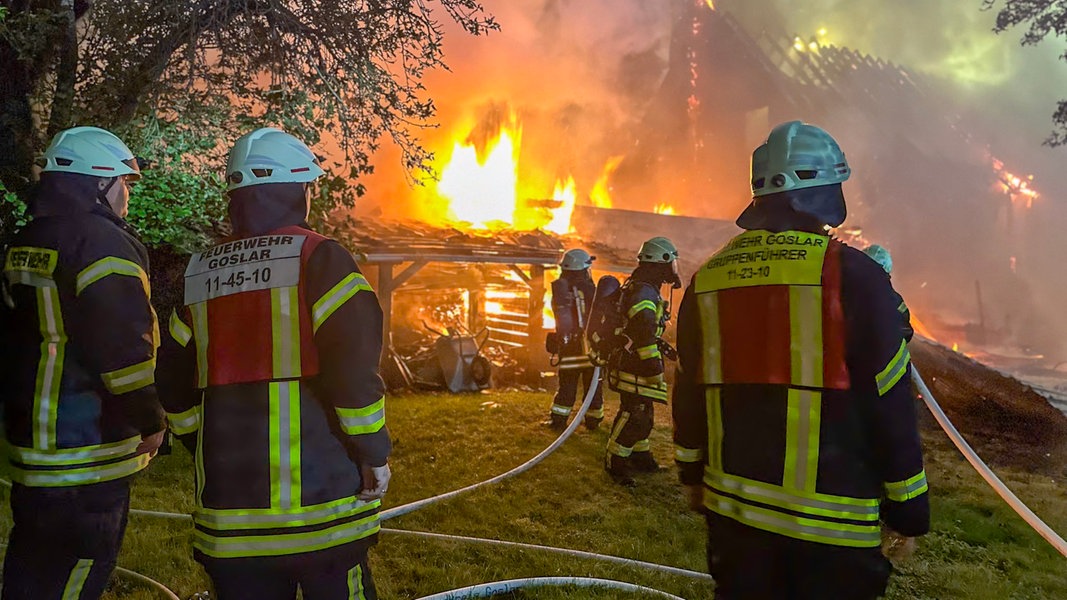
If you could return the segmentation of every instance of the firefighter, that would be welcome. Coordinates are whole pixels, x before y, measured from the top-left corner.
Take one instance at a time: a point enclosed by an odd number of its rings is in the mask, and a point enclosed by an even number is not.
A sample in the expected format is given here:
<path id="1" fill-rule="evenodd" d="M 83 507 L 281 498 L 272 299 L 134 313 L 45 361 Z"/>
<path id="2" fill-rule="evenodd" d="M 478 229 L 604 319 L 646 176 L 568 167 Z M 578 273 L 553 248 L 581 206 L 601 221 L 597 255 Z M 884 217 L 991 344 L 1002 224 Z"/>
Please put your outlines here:
<path id="1" fill-rule="evenodd" d="M 881 245 L 873 244 L 864 249 L 864 253 L 881 266 L 887 275 L 891 280 L 893 268 L 893 260 L 889 251 Z M 901 321 L 901 324 L 905 341 L 910 342 L 914 334 L 910 319 L 910 311 L 902 297 L 894 288 L 893 290 L 894 298 Z"/>
<path id="2" fill-rule="evenodd" d="M 656 472 L 660 468 L 651 453 L 649 437 L 654 421 L 653 407 L 656 402 L 667 404 L 667 386 L 664 376 L 664 349 L 671 356 L 672 349 L 661 339 L 670 316 L 669 303 L 661 297 L 661 285 L 670 284 L 674 288 L 680 287 L 677 265 L 678 251 L 670 240 L 664 237 L 655 237 L 643 243 L 638 254 L 639 264 L 622 287 L 619 308 L 626 322 L 621 331 L 629 343 L 609 360 L 608 373 L 609 388 L 620 394 L 620 409 L 615 418 L 607 445 L 605 467 L 617 483 L 630 486 L 634 484 L 633 473 Z"/>
<path id="3" fill-rule="evenodd" d="M 552 404 L 548 426 L 557 431 L 564 430 L 576 398 L 580 382 L 587 393 L 590 389 L 594 389 L 592 402 L 583 422 L 588 430 L 596 430 L 603 419 L 603 400 L 600 380 L 593 381 L 593 367 L 585 338 L 585 331 L 596 289 L 590 271 L 595 258 L 583 249 L 572 249 L 565 253 L 560 265 L 562 272 L 561 277 L 552 283 L 552 307 L 556 322 L 555 344 L 559 360 L 558 371 L 559 387 Z"/>
<path id="4" fill-rule="evenodd" d="M 261 128 L 238 139 L 230 153 L 226 173 L 233 237 L 192 257 L 185 275 L 184 306 L 171 315 L 160 358 L 161 397 L 173 432 L 195 453 L 194 555 L 211 577 L 220 600 L 293 600 L 299 586 L 306 600 L 376 598 L 366 556 L 379 531 L 378 509 L 391 477 L 387 460 L 392 447 L 385 424 L 384 386 L 378 372 L 384 318 L 377 298 L 348 251 L 337 242 L 311 231 L 307 224 L 313 182 L 324 174 L 311 150 L 297 138 L 274 128 Z"/>
<path id="5" fill-rule="evenodd" d="M 31 221 L 13 238 L 4 263 L 3 295 L 8 314 L 7 347 L 0 383 L 4 391 L 4 425 L 13 487 L 10 500 L 14 521 L 4 566 L 2 599 L 99 599 L 114 568 L 126 526 L 132 475 L 145 468 L 163 440 L 166 424 L 154 384 L 158 328 L 150 300 L 147 252 L 132 228 L 122 219 L 127 213 L 130 185 L 141 177 L 137 159 L 117 136 L 96 127 L 78 127 L 59 132 L 44 153 L 41 177 L 30 205 Z"/>
<path id="6" fill-rule="evenodd" d="M 679 309 L 679 366 L 673 400 L 674 440 L 682 484 L 688 486 L 691 505 L 707 514 L 710 571 L 716 581 L 716 598 L 874 599 L 884 593 L 891 566 L 880 551 L 881 524 L 906 537 L 920 536 L 929 530 L 928 490 L 910 384 L 910 356 L 899 325 L 899 315 L 885 272 L 860 252 L 828 236 L 825 228 L 841 225 L 847 213 L 841 186 L 851 171 L 837 142 L 821 128 L 795 121 L 776 126 L 752 157 L 752 202 L 736 221 L 744 231 L 716 254 L 694 275 Z"/>

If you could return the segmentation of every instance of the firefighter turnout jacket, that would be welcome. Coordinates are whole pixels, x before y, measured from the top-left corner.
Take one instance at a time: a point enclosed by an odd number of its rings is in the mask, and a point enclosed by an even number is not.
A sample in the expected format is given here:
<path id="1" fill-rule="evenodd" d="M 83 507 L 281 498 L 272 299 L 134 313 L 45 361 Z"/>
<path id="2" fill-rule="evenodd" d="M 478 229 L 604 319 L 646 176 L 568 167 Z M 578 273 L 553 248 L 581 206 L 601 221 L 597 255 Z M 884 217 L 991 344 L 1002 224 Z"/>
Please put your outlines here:
<path id="1" fill-rule="evenodd" d="M 382 340 L 382 311 L 375 295 L 349 253 L 341 245 L 302 226 L 288 225 L 227 241 L 192 257 L 186 272 L 184 305 L 171 316 L 161 355 L 160 380 L 168 385 L 163 398 L 172 430 L 194 449 L 196 474 L 195 551 L 199 560 L 296 555 L 352 544 L 371 545 L 379 529 L 379 500 L 364 502 L 356 497 L 362 486 L 360 466 L 384 466 L 392 446 L 385 425 L 384 386 L 378 372 Z"/>
<path id="2" fill-rule="evenodd" d="M 904 536 L 922 535 L 930 527 L 927 485 L 910 383 L 910 356 L 901 331 L 898 301 L 883 270 L 860 252 L 824 235 L 799 231 L 754 231 L 739 234 L 696 273 L 679 308 L 679 368 L 673 402 L 676 454 L 683 484 L 705 486 L 706 509 L 753 528 L 797 539 L 838 546 L 872 548 L 880 545 L 880 519 Z"/>
<path id="3" fill-rule="evenodd" d="M 585 337 L 585 331 L 596 290 L 595 285 L 585 271 L 566 272 L 551 284 L 551 303 L 556 322 L 556 330 L 559 340 L 560 370 L 588 369 L 593 367 Z M 569 277 L 568 273 L 577 273 L 575 277 Z"/>
<path id="4" fill-rule="evenodd" d="M 629 347 L 618 353 L 618 357 L 610 361 L 608 373 L 609 388 L 615 391 L 633 394 L 661 403 L 667 403 L 667 386 L 664 376 L 664 361 L 660 348 L 661 337 L 665 330 L 667 318 L 667 303 L 660 295 L 658 287 L 645 282 L 629 279 L 621 290 L 620 307 L 626 320 L 622 332 L 629 340 Z"/>
<path id="5" fill-rule="evenodd" d="M 166 425 L 153 383 L 159 334 L 150 299 L 147 252 L 131 228 L 108 208 L 96 203 L 98 177 L 55 173 L 44 176 L 32 206 L 33 220 L 17 234 L 6 252 L 4 264 L 4 298 L 8 308 L 5 358 L 2 370 L 4 418 L 11 475 L 16 482 L 33 488 L 87 485 L 127 477 L 146 467 L 151 456 L 135 453 L 142 437 L 162 431 Z"/>

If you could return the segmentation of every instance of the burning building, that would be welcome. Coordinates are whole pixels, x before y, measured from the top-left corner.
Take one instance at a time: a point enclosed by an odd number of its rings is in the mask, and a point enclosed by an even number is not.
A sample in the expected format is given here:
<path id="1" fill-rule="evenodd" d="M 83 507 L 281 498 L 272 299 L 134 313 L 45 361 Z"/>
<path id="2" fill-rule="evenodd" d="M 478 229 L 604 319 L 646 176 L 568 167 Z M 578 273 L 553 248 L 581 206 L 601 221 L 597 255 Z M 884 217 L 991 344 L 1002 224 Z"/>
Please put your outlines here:
<path id="1" fill-rule="evenodd" d="M 965 107 L 937 81 L 890 62 L 830 43 L 824 31 L 798 36 L 770 19 L 754 34 L 720 6 L 706 0 L 664 0 L 634 3 L 634 12 L 620 21 L 605 21 L 598 38 L 579 37 L 612 3 L 559 0 L 531 0 L 496 7 L 507 32 L 510 11 L 526 11 L 526 19 L 516 19 L 515 50 L 500 55 L 466 42 L 449 55 L 453 70 L 429 82 L 444 126 L 425 135 L 439 177 L 412 187 L 409 175 L 385 168 L 370 184 L 371 197 L 360 217 L 368 225 L 357 235 L 364 260 L 378 271 L 377 286 L 392 320 L 392 340 L 403 346 L 427 328 L 462 327 L 474 334 L 485 330 L 490 344 L 519 357 L 531 372 L 544 369 L 543 331 L 553 323 L 545 307 L 545 277 L 566 247 L 590 246 L 603 270 L 626 274 L 633 265 L 632 254 L 643 238 L 666 234 L 678 242 L 687 273 L 737 231 L 731 222 L 749 200 L 748 159 L 773 125 L 793 118 L 819 123 L 837 136 L 857 175 L 846 186 L 850 217 L 839 235 L 858 244 L 877 241 L 891 247 L 899 269 L 894 280 L 932 336 L 974 348 L 980 344 L 1055 349 L 1025 326 L 1041 308 L 1017 296 L 1039 264 L 1032 212 L 1041 210 L 1040 182 L 973 132 Z"/>

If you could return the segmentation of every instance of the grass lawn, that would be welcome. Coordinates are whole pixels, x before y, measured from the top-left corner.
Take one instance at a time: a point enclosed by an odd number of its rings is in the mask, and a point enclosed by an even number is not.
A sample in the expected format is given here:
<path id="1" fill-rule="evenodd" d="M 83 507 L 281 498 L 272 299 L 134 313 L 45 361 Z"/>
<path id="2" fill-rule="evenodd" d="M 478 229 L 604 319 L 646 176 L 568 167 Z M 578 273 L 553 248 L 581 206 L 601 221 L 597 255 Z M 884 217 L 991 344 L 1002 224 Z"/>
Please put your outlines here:
<path id="1" fill-rule="evenodd" d="M 491 538 L 586 550 L 703 571 L 705 534 L 702 518 L 687 511 L 673 469 L 643 478 L 635 490 L 615 486 L 601 468 L 608 427 L 592 433 L 580 429 L 562 448 L 531 471 L 501 484 L 389 521 L 387 527 Z M 921 541 L 920 551 L 893 580 L 889 599 L 1034 599 L 1067 598 L 1066 562 L 991 492 L 942 435 L 928 435 L 928 472 L 934 496 L 934 532 Z M 550 443 L 555 436 L 537 424 L 546 417 L 550 396 L 538 393 L 504 392 L 468 396 L 416 395 L 391 398 L 388 421 L 396 444 L 392 461 L 394 477 L 385 505 L 394 506 L 481 481 L 524 462 Z M 660 589 L 688 599 L 711 598 L 714 586 L 706 582 L 539 551 L 520 550 L 383 533 L 371 560 L 382 598 L 409 599 L 477 583 L 529 576 L 589 576 L 616 579 Z M 132 515 L 119 564 L 161 581 L 184 598 L 210 586 L 190 554 L 191 524 Z M 133 507 L 174 512 L 191 511 L 191 459 L 178 447 L 173 456 L 157 458 L 135 485 Z M 1013 490 L 1058 531 L 1067 533 L 1067 483 L 1015 472 L 997 470 Z M 652 448 L 661 464 L 672 465 L 668 408 L 659 406 Z M 626 593 L 590 590 L 543 589 L 509 596 L 513 598 L 623 598 Z M 155 600 L 155 593 L 118 579 L 104 598 Z M 10 520 L 4 492 L 0 533 L 6 535 Z M 609 421 L 618 401 L 608 396 Z"/>

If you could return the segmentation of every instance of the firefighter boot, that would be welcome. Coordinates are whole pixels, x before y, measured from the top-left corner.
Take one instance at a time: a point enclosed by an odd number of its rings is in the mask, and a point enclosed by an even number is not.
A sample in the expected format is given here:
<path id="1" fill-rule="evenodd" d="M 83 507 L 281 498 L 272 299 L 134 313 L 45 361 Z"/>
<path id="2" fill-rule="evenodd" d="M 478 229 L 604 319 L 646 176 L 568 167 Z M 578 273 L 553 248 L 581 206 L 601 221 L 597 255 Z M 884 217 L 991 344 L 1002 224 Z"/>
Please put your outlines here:
<path id="1" fill-rule="evenodd" d="M 631 454 L 630 460 L 633 470 L 637 472 L 646 473 L 652 473 L 659 472 L 662 468 L 655 459 L 650 451 L 636 451 Z"/>
<path id="2" fill-rule="evenodd" d="M 600 424 L 603 419 L 602 417 L 600 418 L 586 416 L 584 420 L 584 425 L 588 431 L 594 431 L 598 429 Z"/>
<path id="3" fill-rule="evenodd" d="M 633 477 L 633 468 L 629 457 L 622 457 L 612 454 L 608 454 L 605 468 L 615 483 L 627 487 L 633 487 L 637 484 Z"/>
<path id="4" fill-rule="evenodd" d="M 549 420 L 542 422 L 542 425 L 549 428 L 554 431 L 561 432 L 565 430 L 567 426 L 567 417 L 565 416 L 555 414 L 551 414 Z"/>

